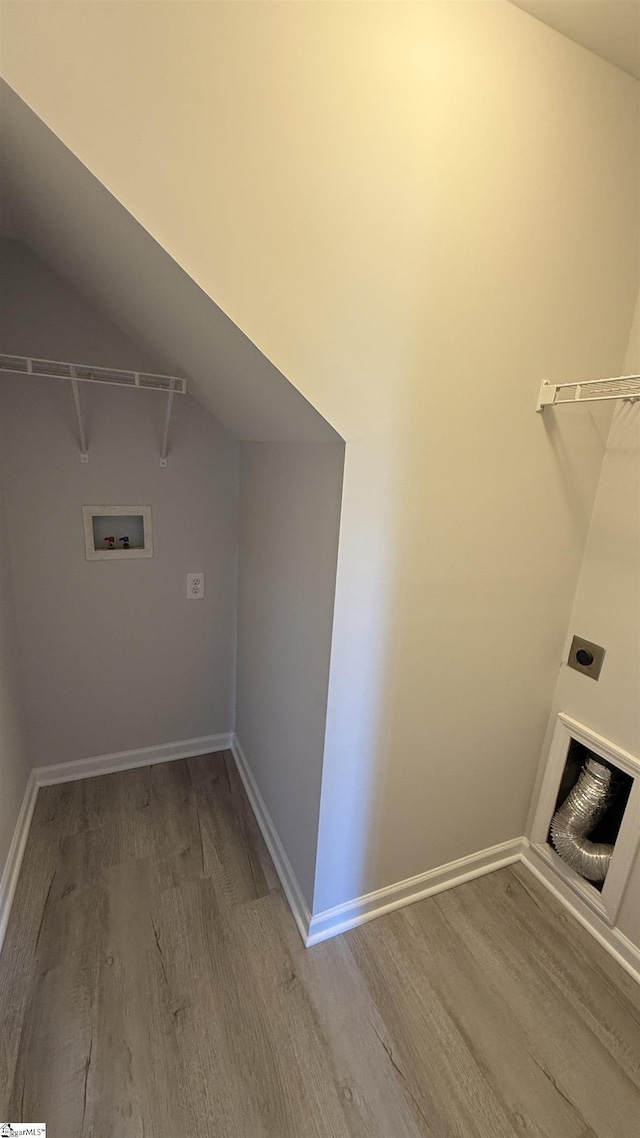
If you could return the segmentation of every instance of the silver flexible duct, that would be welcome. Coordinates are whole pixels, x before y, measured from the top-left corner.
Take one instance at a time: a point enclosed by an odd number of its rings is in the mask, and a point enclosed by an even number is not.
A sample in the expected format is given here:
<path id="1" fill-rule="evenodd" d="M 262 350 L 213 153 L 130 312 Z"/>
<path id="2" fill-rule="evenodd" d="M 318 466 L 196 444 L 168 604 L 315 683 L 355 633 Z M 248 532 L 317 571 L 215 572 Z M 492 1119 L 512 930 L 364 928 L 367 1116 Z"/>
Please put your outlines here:
<path id="1" fill-rule="evenodd" d="M 614 773 L 610 768 L 589 754 L 577 782 L 553 817 L 550 831 L 553 844 L 557 852 L 571 867 L 588 880 L 598 882 L 605 879 L 614 848 L 611 844 L 589 842 L 586 837 L 596 826 L 607 810 L 615 794 Z"/>

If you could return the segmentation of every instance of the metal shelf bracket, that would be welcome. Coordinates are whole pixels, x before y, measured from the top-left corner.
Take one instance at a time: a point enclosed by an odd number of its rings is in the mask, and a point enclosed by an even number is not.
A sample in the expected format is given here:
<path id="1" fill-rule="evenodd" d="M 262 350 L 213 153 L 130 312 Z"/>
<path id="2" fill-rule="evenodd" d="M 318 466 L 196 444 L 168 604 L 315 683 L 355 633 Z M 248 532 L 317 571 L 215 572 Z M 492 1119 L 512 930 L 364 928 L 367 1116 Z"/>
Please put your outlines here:
<path id="1" fill-rule="evenodd" d="M 78 426 L 80 446 L 80 462 L 86 465 L 89 461 L 88 449 L 82 414 L 78 382 L 74 376 L 71 381 L 74 402 Z"/>
<path id="2" fill-rule="evenodd" d="M 161 449 L 160 466 L 164 468 L 167 466 L 168 443 L 175 388 L 173 380 L 167 396 L 167 401 L 164 430 Z"/>

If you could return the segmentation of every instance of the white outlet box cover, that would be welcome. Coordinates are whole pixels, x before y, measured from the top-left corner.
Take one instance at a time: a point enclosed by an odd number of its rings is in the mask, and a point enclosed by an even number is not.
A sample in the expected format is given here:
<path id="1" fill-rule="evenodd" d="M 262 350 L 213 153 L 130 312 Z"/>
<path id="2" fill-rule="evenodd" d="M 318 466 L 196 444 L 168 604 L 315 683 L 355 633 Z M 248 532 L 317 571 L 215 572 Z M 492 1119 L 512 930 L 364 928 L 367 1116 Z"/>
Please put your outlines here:
<path id="1" fill-rule="evenodd" d="M 187 597 L 190 599 L 203 599 L 205 592 L 205 574 L 201 572 L 187 574 Z"/>

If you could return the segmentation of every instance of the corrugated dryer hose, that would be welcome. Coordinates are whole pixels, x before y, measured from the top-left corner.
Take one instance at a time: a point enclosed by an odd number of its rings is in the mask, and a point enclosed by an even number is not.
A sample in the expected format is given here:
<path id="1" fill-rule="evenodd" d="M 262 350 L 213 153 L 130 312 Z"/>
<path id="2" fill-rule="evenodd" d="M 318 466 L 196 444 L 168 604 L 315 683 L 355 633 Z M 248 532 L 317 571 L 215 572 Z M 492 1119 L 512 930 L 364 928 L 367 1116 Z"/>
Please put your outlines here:
<path id="1" fill-rule="evenodd" d="M 615 794 L 613 770 L 590 753 L 575 785 L 562 805 L 553 816 L 550 832 L 553 846 L 566 863 L 589 881 L 599 882 L 605 879 L 614 848 L 611 844 L 590 842 L 587 837 L 593 830 L 606 812 Z"/>

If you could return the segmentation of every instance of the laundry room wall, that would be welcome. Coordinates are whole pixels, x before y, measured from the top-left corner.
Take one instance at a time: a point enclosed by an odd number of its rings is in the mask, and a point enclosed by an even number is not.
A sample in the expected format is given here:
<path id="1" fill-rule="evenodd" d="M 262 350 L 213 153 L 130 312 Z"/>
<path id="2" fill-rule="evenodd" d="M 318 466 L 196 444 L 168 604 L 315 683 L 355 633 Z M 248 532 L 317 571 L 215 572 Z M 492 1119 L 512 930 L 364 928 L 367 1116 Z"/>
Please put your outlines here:
<path id="1" fill-rule="evenodd" d="M 563 711 L 619 747 L 640 759 L 640 404 L 622 403 L 616 405 L 601 471 L 586 547 L 554 697 L 547 741 L 543 754 L 544 762 L 558 712 Z M 598 682 L 568 667 L 566 661 L 571 640 L 574 634 L 605 647 L 606 655 Z M 640 948 L 640 860 L 637 856 L 628 883 L 617 922 L 619 929 Z M 640 373 L 640 297 L 622 373 L 627 375 Z M 560 415 L 572 414 L 572 408 L 559 409 Z"/>
<path id="2" fill-rule="evenodd" d="M 638 85 L 635 80 L 509 3 L 432 3 L 418 4 L 21 4 L 8 7 L 2 69 L 10 86 L 347 441 L 314 906 L 325 911 L 523 834 L 610 423 L 601 409 L 577 408 L 571 417 L 535 415 L 539 381 L 615 374 L 622 366 L 638 285 Z M 47 194 L 33 192 L 44 215 Z"/>
<path id="3" fill-rule="evenodd" d="M 29 761 L 36 766 L 214 735 L 234 728 L 238 443 L 189 396 L 175 396 L 167 468 L 158 462 L 166 404 L 162 393 L 80 384 L 90 461 L 81 465 L 73 399 L 68 381 L 3 374 L 0 378 L 1 464 L 23 678 Z M 0 333 L 4 353 L 152 371 L 160 370 L 153 359 L 132 344 L 20 243 L 4 241 Z M 86 560 L 81 509 L 82 505 L 150 505 L 152 512 L 154 557 L 140 560 L 92 561 Z M 205 597 L 187 600 L 186 573 L 205 572 Z"/>
<path id="4" fill-rule="evenodd" d="M 242 443 L 240 472 L 237 715 L 237 736 L 310 909 L 312 904 L 319 817 L 344 454 L 343 444 L 339 443 Z"/>
<path id="5" fill-rule="evenodd" d="M 2 876 L 26 786 L 29 772 L 28 756 L 25 745 L 20 687 L 20 674 L 13 588 L 3 496 L 0 485 L 0 785 L 2 789 L 0 796 L 0 881 Z M 4 888 L 0 888 L 0 910 L 6 894 Z M 2 912 L 0 911 L 0 929 L 2 924 Z"/>

